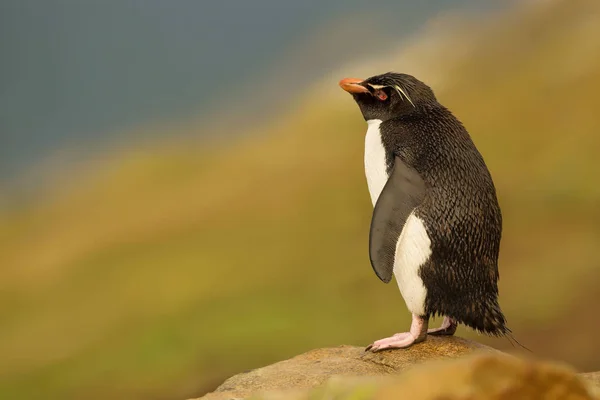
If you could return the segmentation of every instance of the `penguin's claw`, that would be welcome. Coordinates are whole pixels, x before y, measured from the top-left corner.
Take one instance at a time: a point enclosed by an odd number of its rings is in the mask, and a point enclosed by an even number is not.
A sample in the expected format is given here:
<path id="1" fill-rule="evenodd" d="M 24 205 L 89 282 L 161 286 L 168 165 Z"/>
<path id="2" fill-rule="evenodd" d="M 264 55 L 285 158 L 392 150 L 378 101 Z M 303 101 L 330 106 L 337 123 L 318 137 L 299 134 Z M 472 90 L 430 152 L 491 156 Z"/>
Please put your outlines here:
<path id="1" fill-rule="evenodd" d="M 404 332 L 402 333 L 397 333 L 390 337 L 378 340 L 373 343 L 366 348 L 365 351 L 370 351 L 368 350 L 377 351 L 381 346 L 401 340 L 409 336 L 411 332 Z"/>
<path id="2" fill-rule="evenodd" d="M 388 338 L 382 339 L 375 342 L 366 348 L 365 352 L 366 351 L 376 352 L 388 349 L 402 349 L 407 348 L 414 344 L 424 340 L 424 339 L 418 341 L 409 331 L 404 333 L 400 333 Z"/>
<path id="3" fill-rule="evenodd" d="M 423 317 L 413 314 L 412 319 L 411 328 L 409 332 L 398 333 L 390 337 L 379 340 L 368 346 L 365 351 L 377 352 L 382 350 L 395 348 L 400 349 L 407 348 L 416 343 L 419 343 L 426 340 L 427 336 L 428 317 Z"/>
<path id="4" fill-rule="evenodd" d="M 437 336 L 453 336 L 456 331 L 458 325 L 456 321 L 448 317 L 445 317 L 442 324 L 439 328 L 430 329 L 426 332 L 430 335 Z"/>

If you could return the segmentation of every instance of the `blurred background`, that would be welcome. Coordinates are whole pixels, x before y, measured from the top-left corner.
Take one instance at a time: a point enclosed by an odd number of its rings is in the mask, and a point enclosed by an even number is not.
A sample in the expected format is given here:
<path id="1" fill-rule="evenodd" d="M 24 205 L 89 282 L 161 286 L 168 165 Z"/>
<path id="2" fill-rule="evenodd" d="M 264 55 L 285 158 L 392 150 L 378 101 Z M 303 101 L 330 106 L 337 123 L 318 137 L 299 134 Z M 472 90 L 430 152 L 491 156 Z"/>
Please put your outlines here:
<path id="1" fill-rule="evenodd" d="M 498 0 L 372 1 L 132 1 L 3 0 L 0 11 L 0 399 L 181 399 L 203 395 L 232 374 L 281 360 L 313 348 L 345 344 L 362 345 L 407 328 L 410 318 L 396 285 L 383 285 L 372 272 L 366 252 L 371 209 L 362 162 L 365 124 L 352 98 L 336 86 L 345 76 L 366 77 L 392 70 L 413 74 L 433 87 L 439 99 L 465 123 L 494 176 L 505 221 L 500 264 L 500 300 L 515 336 L 538 356 L 570 363 L 580 371 L 600 370 L 600 286 L 600 156 L 600 3 L 596 0 L 502 1 Z M 490 339 L 461 328 L 459 334 L 507 351 L 515 351 L 506 339 Z"/>

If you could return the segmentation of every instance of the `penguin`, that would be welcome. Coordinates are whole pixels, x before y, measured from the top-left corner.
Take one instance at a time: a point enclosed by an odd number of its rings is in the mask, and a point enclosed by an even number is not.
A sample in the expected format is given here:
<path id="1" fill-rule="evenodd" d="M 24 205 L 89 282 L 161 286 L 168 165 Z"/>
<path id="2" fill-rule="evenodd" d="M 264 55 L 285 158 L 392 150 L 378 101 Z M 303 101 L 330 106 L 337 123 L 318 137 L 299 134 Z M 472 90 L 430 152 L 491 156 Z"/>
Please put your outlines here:
<path id="1" fill-rule="evenodd" d="M 388 284 L 394 275 L 406 305 L 412 316 L 410 331 L 372 342 L 365 350 L 374 352 L 396 348 L 401 349 L 426 340 L 428 335 L 453 335 L 459 323 L 490 336 L 512 336 L 498 301 L 498 260 L 502 230 L 502 216 L 493 180 L 484 160 L 463 124 L 445 107 L 439 103 L 431 88 L 411 75 L 390 72 L 365 79 L 345 78 L 338 83 L 341 88 L 351 94 L 367 124 L 364 155 L 366 181 L 373 207 L 369 238 L 369 257 L 373 270 L 381 281 Z M 438 316 L 444 317 L 440 328 L 428 329 L 429 318 Z"/>

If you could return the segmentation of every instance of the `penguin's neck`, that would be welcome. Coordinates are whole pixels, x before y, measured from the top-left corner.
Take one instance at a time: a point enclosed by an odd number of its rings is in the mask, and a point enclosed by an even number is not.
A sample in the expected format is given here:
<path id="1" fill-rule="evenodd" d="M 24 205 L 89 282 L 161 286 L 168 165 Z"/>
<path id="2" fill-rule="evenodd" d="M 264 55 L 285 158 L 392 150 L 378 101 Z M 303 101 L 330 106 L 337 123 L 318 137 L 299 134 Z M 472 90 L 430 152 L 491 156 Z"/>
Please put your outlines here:
<path id="1" fill-rule="evenodd" d="M 368 127 L 365 139 L 365 150 L 364 155 L 365 171 L 369 192 L 374 207 L 376 202 L 388 179 L 386 164 L 386 152 L 382 140 L 380 130 L 381 120 L 377 119 L 367 120 Z"/>

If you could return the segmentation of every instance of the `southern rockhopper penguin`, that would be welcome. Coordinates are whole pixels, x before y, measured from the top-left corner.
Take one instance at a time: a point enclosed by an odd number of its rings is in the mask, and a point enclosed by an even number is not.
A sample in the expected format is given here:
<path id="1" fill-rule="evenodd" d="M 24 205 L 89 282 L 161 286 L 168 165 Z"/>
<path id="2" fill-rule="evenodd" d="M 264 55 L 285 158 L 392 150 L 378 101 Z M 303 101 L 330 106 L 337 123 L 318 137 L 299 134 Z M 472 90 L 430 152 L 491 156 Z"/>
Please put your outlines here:
<path id="1" fill-rule="evenodd" d="M 365 141 L 364 165 L 368 187 L 374 208 L 369 235 L 369 256 L 374 271 L 383 282 L 388 283 L 394 275 L 412 318 L 411 331 L 376 341 L 366 348 L 371 351 L 407 347 L 427 339 L 427 335 L 453 335 L 459 322 L 488 335 L 500 336 L 511 335 L 498 302 L 498 260 L 502 226 L 502 218 L 493 181 L 484 161 L 462 123 L 446 108 L 439 103 L 430 87 L 409 74 L 387 73 L 363 80 L 351 78 L 340 80 L 339 85 L 353 96 L 368 126 Z M 440 328 L 428 329 L 429 318 L 437 315 L 445 317 Z"/>

